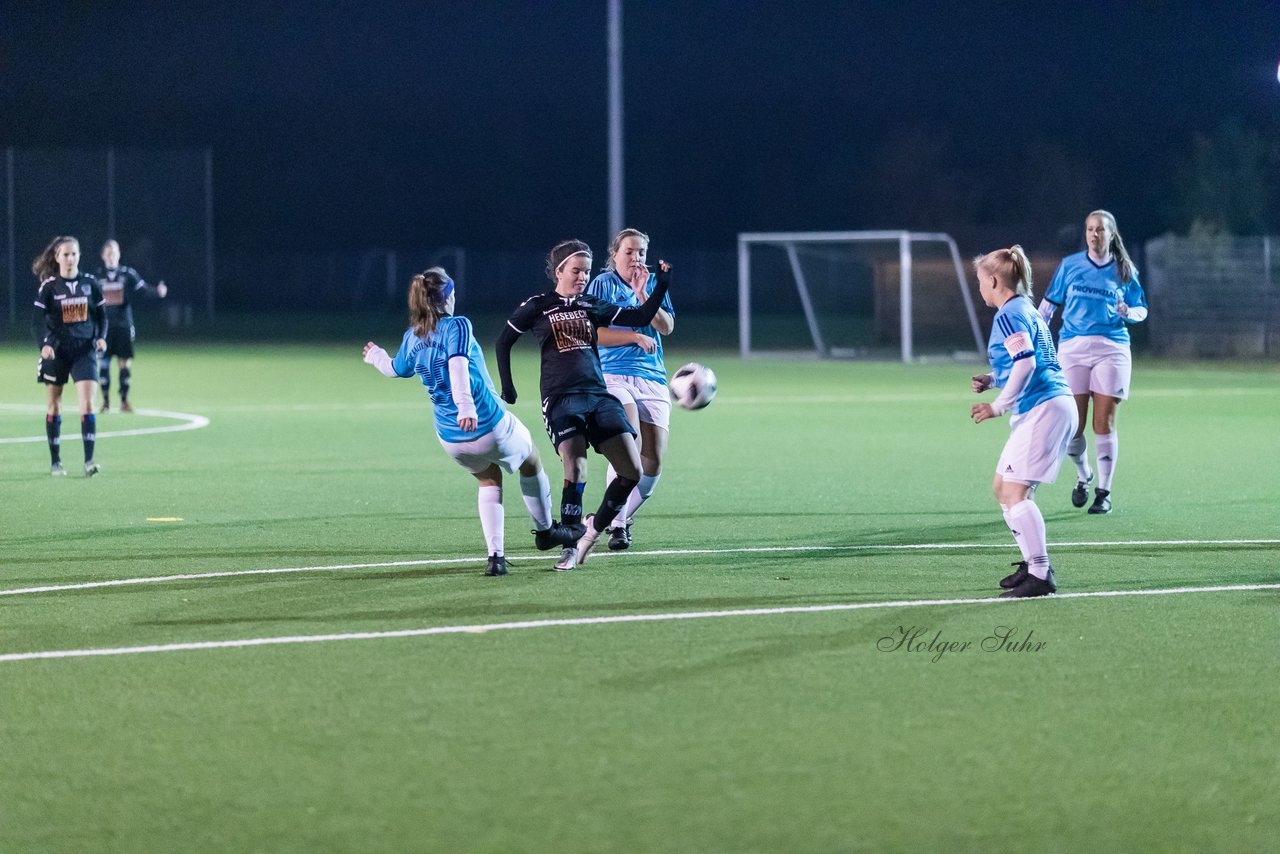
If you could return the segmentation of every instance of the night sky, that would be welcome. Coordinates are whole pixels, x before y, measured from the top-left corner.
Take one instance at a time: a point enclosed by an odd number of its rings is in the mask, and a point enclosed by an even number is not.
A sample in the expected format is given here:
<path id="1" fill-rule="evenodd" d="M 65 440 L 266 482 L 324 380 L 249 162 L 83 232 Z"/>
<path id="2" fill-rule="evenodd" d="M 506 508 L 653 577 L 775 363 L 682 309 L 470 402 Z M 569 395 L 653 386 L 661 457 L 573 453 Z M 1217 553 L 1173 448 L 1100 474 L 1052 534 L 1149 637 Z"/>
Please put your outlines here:
<path id="1" fill-rule="evenodd" d="M 1130 242 L 1185 223 L 1175 179 L 1195 140 L 1230 126 L 1272 145 L 1280 135 L 1280 2 L 1114 2 L 1036 3 L 638 2 L 624 2 L 628 221 L 677 246 L 728 247 L 738 231 L 910 227 L 970 234 L 983 228 L 1048 233 L 1099 206 L 1115 210 Z M 545 246 L 569 234 L 603 241 L 607 229 L 605 0 L 530 2 L 84 4 L 54 1 L 0 11 L 0 144 L 15 146 L 213 146 L 219 244 L 263 248 L 406 248 L 451 244 L 480 248 Z M 1271 229 L 1280 210 L 1272 184 L 1266 207 Z"/>

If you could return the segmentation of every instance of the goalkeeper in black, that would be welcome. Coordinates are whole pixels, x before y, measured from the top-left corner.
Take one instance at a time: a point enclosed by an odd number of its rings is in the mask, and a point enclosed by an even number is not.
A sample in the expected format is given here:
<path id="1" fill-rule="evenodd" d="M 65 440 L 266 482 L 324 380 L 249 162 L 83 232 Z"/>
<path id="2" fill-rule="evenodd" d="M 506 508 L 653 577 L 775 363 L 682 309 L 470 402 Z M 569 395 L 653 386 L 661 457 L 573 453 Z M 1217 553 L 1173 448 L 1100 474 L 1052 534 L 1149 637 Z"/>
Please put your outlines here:
<path id="1" fill-rule="evenodd" d="M 654 318 L 668 290 L 671 266 L 660 260 L 653 292 L 640 307 L 623 308 L 584 294 L 591 274 L 592 254 L 588 245 L 575 239 L 558 243 L 548 255 L 546 271 L 555 289 L 526 299 L 509 319 L 495 347 L 504 401 L 515 403 L 517 395 L 511 374 L 510 351 L 518 336 L 531 331 L 541 344 L 541 403 L 546 430 L 565 467 L 561 512 L 564 525 L 582 525 L 583 532 L 575 547 L 566 547 L 554 568 L 567 571 L 584 562 L 599 536 L 619 512 L 639 480 L 640 459 L 632 428 L 619 401 L 606 390 L 598 354 L 596 329 L 610 325 L 645 326 Z M 597 512 L 582 519 L 588 443 L 609 461 L 617 475 L 608 485 Z"/>

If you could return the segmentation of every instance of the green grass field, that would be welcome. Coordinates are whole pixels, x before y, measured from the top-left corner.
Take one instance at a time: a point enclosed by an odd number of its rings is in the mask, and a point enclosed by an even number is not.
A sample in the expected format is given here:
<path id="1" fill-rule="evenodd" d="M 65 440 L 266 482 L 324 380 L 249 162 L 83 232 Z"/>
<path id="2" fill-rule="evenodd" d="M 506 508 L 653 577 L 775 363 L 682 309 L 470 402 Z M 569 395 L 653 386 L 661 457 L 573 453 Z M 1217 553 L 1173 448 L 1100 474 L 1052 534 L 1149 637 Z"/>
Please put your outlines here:
<path id="1" fill-rule="evenodd" d="M 969 366 L 739 360 L 728 352 L 675 350 L 669 367 L 697 357 L 718 370 L 721 395 L 707 411 L 675 413 L 667 472 L 636 524 L 632 552 L 600 555 L 574 573 L 551 573 L 552 553 L 535 553 L 515 481 L 506 490 L 509 577 L 486 579 L 473 481 L 440 452 L 420 384 L 387 380 L 359 361 L 359 335 L 343 347 L 143 346 L 135 368 L 134 405 L 210 419 L 203 429 L 111 437 L 113 431 L 180 426 L 175 416 L 105 414 L 98 420 L 100 477 L 50 479 L 44 442 L 0 442 L 4 511 L 0 550 L 0 851 L 1274 851 L 1280 839 L 1280 444 L 1280 365 L 1137 363 L 1134 398 L 1121 408 L 1114 514 L 1096 518 L 1070 507 L 1071 469 L 1040 492 L 1062 596 L 1018 603 L 993 599 L 1016 552 L 989 491 L 1007 422 L 970 423 Z M 42 436 L 42 398 L 29 348 L 0 350 L 0 439 Z M 518 347 L 519 415 L 534 433 L 555 484 L 559 465 L 541 430 L 532 346 Z M 63 457 L 79 472 L 78 429 L 70 392 Z M 598 503 L 605 469 L 595 459 L 586 503 Z M 119 653 L 36 659 L 23 654 L 74 650 Z M 904 630 L 934 649 L 893 648 Z M 287 643 L 162 647 L 293 638 Z"/>

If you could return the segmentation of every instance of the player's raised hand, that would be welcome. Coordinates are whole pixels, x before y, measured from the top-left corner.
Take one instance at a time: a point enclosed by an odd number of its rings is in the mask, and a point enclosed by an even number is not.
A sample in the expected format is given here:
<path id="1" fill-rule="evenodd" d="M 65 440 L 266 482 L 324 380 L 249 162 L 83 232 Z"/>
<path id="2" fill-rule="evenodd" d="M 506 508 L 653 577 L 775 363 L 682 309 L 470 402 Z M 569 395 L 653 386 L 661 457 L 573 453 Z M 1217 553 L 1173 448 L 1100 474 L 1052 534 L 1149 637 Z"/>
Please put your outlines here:
<path id="1" fill-rule="evenodd" d="M 671 278 L 671 265 L 664 260 L 659 260 L 656 273 L 658 283 L 669 286 Z"/>
<path id="2" fill-rule="evenodd" d="M 646 290 L 649 274 L 649 270 L 644 264 L 636 263 L 631 266 L 628 274 L 627 283 L 642 303 L 647 296 Z"/>

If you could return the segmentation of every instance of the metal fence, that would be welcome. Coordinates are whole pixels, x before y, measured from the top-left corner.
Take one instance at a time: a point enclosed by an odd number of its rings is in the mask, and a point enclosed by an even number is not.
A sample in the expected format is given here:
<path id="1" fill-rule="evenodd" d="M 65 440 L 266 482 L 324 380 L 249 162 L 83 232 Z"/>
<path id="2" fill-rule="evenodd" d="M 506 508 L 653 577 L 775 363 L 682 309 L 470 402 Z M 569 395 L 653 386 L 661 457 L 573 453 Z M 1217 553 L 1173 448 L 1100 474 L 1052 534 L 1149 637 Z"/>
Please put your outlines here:
<path id="1" fill-rule="evenodd" d="M 1280 275 L 1274 250 L 1279 245 L 1273 237 L 1198 236 L 1186 237 L 1166 235 L 1146 243 L 1143 279 L 1150 306 L 1149 325 L 1150 350 L 1158 354 L 1174 357 L 1280 357 Z"/>

